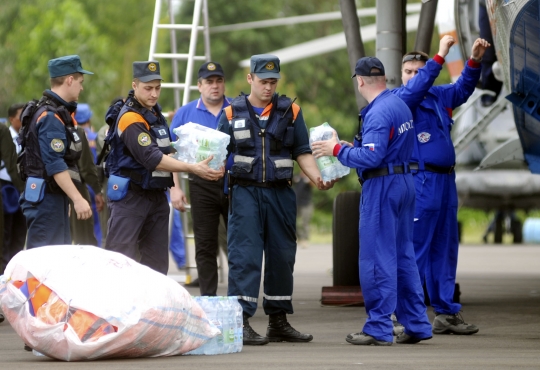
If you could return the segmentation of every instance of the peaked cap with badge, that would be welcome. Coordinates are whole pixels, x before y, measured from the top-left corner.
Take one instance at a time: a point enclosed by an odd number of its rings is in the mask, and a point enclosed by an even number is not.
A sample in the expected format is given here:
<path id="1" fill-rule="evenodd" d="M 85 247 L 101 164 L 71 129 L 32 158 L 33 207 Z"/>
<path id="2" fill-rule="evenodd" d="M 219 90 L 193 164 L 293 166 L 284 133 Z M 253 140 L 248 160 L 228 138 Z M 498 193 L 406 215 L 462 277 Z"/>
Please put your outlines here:
<path id="1" fill-rule="evenodd" d="M 250 60 L 250 72 L 255 74 L 261 79 L 273 78 L 280 79 L 280 61 L 278 57 L 274 55 L 268 54 L 262 54 L 258 55 L 253 55 Z"/>
<path id="2" fill-rule="evenodd" d="M 198 73 L 198 77 L 201 78 L 205 79 L 211 76 L 216 76 L 225 77 L 224 72 L 221 65 L 219 63 L 210 61 L 203 64 L 199 69 Z"/>
<path id="3" fill-rule="evenodd" d="M 155 61 L 134 61 L 133 64 L 133 78 L 137 78 L 140 81 L 145 83 L 150 81 L 157 80 L 163 80 L 160 74 L 160 67 L 159 62 Z"/>

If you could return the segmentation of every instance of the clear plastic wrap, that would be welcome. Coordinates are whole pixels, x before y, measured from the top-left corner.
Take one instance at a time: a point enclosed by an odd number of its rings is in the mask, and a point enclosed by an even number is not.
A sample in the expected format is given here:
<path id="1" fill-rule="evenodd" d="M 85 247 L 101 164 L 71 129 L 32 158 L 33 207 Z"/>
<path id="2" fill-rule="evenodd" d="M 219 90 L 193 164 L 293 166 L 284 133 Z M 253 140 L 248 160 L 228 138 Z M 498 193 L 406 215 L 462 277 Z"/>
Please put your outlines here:
<path id="1" fill-rule="evenodd" d="M 209 167 L 217 170 L 224 165 L 227 153 L 227 147 L 230 141 L 230 136 L 221 132 L 201 125 L 193 122 L 189 122 L 174 129 L 173 132 L 177 135 L 178 140 L 172 143 L 177 152 L 174 157 L 182 162 L 191 163 L 196 163 L 206 159 L 211 155 L 215 156 L 209 163 Z"/>
<path id="2" fill-rule="evenodd" d="M 219 329 L 208 320 L 206 314 L 186 290 L 175 281 L 121 254 L 90 246 L 61 245 L 36 248 L 20 252 L 9 263 L 0 286 L 0 304 L 7 319 L 23 341 L 38 352 L 52 358 L 67 361 L 89 360 L 120 357 L 146 357 L 169 356 L 183 354 L 199 347 L 220 333 Z"/>
<path id="3" fill-rule="evenodd" d="M 317 165 L 321 173 L 322 180 L 325 182 L 344 177 L 350 173 L 350 168 L 342 165 L 336 157 L 332 156 L 324 156 L 316 159 Z M 311 147 L 312 143 L 316 141 L 322 141 L 331 139 L 333 134 L 334 130 L 326 121 L 322 125 L 310 128 L 310 137 L 309 142 Z"/>

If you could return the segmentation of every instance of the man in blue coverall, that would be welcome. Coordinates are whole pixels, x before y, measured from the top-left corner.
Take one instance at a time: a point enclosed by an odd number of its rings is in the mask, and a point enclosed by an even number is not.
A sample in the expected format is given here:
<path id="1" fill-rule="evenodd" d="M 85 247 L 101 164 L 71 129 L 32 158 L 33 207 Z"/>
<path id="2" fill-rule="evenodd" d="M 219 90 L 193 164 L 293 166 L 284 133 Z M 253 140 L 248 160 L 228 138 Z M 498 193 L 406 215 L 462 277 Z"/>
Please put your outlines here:
<path id="1" fill-rule="evenodd" d="M 218 275 L 217 255 L 219 251 L 219 233 L 220 217 L 223 217 L 226 225 L 228 218 L 228 200 L 223 190 L 225 180 L 211 181 L 205 180 L 193 174 L 189 174 L 189 188 L 194 235 L 199 288 L 202 296 L 213 296 L 217 295 Z M 179 109 L 174 116 L 172 123 L 170 127 L 172 141 L 177 139 L 174 129 L 189 122 L 196 123 L 216 130 L 222 110 L 229 105 L 229 99 L 224 95 L 225 89 L 225 77 L 224 72 L 220 64 L 216 62 L 205 62 L 198 70 L 198 89 L 201 94 L 200 98 L 189 103 Z M 174 175 L 175 186 L 171 188 L 171 201 L 174 207 L 184 212 L 186 198 L 180 187 L 178 176 Z"/>
<path id="2" fill-rule="evenodd" d="M 456 83 L 438 86 L 431 86 L 441 69 L 449 47 L 453 44 L 453 40 L 449 35 L 442 38 L 439 54 L 431 60 L 424 52 L 410 52 L 403 57 L 402 74 L 403 85 L 392 92 L 404 100 L 413 113 L 416 136 L 411 164 L 414 175 L 416 194 L 416 208 L 414 218 L 414 245 L 421 281 L 425 282 L 430 299 L 436 315 L 433 324 L 433 334 L 473 334 L 479 331 L 477 326 L 465 323 L 460 314 L 461 305 L 453 301 L 455 285 L 459 244 L 457 222 L 457 194 L 454 169 L 455 161 L 455 152 L 451 138 L 452 118 L 452 111 L 467 101 L 474 91 L 480 77 L 482 56 L 490 44 L 484 39 L 477 39 L 472 46 L 471 56 Z"/>
<path id="3" fill-rule="evenodd" d="M 385 70 L 381 62 L 375 57 L 365 57 L 358 60 L 355 70 L 359 93 L 370 103 L 361 111 L 364 122 L 360 138 L 355 138 L 354 146 L 339 144 L 335 132 L 333 139 L 312 143 L 314 157 L 333 155 L 344 165 L 355 168 L 363 186 L 360 207 L 360 279 L 368 317 L 361 332 L 350 334 L 346 337 L 347 342 L 358 345 L 393 345 L 393 326 L 391 315 L 395 312 L 406 329 L 397 336 L 397 343 L 412 344 L 431 338 L 431 326 L 427 316 L 424 296 L 416 263 L 413 242 L 413 219 L 415 200 L 414 182 L 409 166 L 414 144 L 414 129 L 412 115 L 405 103 L 386 89 Z"/>
<path id="4" fill-rule="evenodd" d="M 79 192 L 74 182 L 81 182 L 77 164 L 80 156 L 82 145 L 75 127 L 74 115 L 79 95 L 83 88 L 84 74 L 94 74 L 83 69 L 78 55 L 71 55 L 49 60 L 48 67 L 51 83 L 51 90 L 44 90 L 41 107 L 34 114 L 28 126 L 24 128 L 23 158 L 21 171 L 27 180 L 26 188 L 22 196 L 21 206 L 28 227 L 27 240 L 27 248 L 59 244 L 72 244 L 68 212 L 68 196 L 72 201 L 78 219 L 89 219 L 92 215 L 90 205 Z M 43 197 L 34 197 L 33 193 L 39 192 L 41 185 L 46 187 Z M 26 108 L 21 115 L 25 117 Z"/>
<path id="5" fill-rule="evenodd" d="M 321 191 L 333 187 L 333 182 L 323 183 L 318 168 L 310 150 L 308 132 L 300 107 L 289 98 L 275 93 L 280 73 L 280 60 L 274 55 L 263 54 L 251 56 L 251 67 L 247 80 L 251 87 L 250 95 L 241 95 L 231 101 L 231 105 L 225 109 L 220 118 L 218 129 L 232 137 L 228 148 L 229 154 L 234 156 L 230 172 L 229 193 L 232 211 L 229 216 L 228 231 L 229 276 L 228 283 L 228 296 L 237 296 L 242 307 L 244 320 L 243 345 L 263 345 L 269 342 L 308 342 L 313 339 L 313 335 L 300 333 L 288 323 L 286 314 L 292 314 L 293 275 L 296 250 L 296 207 L 295 194 L 291 186 L 295 159 L 303 171 Z M 270 319 L 265 338 L 257 334 L 250 325 L 248 319 L 254 315 L 257 308 L 262 266 L 263 252 L 265 264 L 263 309 Z"/>

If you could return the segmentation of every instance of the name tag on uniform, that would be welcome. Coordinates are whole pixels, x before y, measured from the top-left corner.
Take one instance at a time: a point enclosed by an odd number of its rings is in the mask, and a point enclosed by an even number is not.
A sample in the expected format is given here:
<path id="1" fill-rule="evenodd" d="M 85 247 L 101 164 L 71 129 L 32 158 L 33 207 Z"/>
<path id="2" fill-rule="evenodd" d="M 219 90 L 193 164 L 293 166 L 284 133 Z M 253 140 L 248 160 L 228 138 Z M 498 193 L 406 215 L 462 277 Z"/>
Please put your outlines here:
<path id="1" fill-rule="evenodd" d="M 234 128 L 244 128 L 245 126 L 245 120 L 236 120 L 234 124 Z"/>

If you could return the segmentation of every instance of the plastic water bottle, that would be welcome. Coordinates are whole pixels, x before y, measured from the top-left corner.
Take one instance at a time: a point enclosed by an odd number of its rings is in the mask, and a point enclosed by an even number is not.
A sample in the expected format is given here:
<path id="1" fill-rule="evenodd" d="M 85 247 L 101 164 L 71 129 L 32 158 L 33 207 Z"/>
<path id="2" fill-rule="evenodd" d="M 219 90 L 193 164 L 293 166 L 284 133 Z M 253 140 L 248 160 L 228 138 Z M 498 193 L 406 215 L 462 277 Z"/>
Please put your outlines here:
<path id="1" fill-rule="evenodd" d="M 235 331 L 235 341 L 234 352 L 241 352 L 243 347 L 243 310 L 236 297 L 229 297 L 234 313 Z"/>
<path id="2" fill-rule="evenodd" d="M 316 159 L 317 164 L 323 181 L 330 181 L 344 176 L 350 173 L 350 168 L 344 166 L 333 156 L 324 156 Z M 310 137 L 309 141 L 311 146 L 314 141 L 322 141 L 332 139 L 334 131 L 330 125 L 326 122 L 321 125 L 310 129 Z"/>
<path id="3" fill-rule="evenodd" d="M 221 330 L 221 334 L 213 338 L 200 347 L 187 353 L 189 355 L 209 355 L 233 353 L 242 351 L 243 327 L 242 309 L 236 297 L 192 297 L 201 307 L 205 312 L 210 322 Z"/>
<path id="4" fill-rule="evenodd" d="M 215 169 L 222 167 L 227 155 L 227 147 L 230 141 L 229 135 L 223 133 L 195 123 L 190 122 L 172 130 L 180 138 L 173 144 L 177 151 L 176 159 L 189 163 L 196 163 L 207 158 L 211 155 L 215 158 L 209 163 L 209 167 Z"/>

